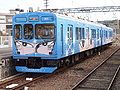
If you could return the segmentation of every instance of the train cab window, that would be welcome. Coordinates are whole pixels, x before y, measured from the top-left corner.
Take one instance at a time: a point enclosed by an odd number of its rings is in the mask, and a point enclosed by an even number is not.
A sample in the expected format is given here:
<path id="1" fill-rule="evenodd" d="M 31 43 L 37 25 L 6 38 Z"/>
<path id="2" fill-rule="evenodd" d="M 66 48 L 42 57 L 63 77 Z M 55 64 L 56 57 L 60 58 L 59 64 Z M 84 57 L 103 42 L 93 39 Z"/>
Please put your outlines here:
<path id="1" fill-rule="evenodd" d="M 37 39 L 41 39 L 39 38 L 46 39 L 53 39 L 54 37 L 54 32 L 55 26 L 52 24 L 37 24 L 35 27 L 35 35 Z"/>
<path id="2" fill-rule="evenodd" d="M 21 34 L 22 26 L 20 25 L 15 25 L 14 29 L 15 33 L 15 39 L 21 39 Z"/>
<path id="3" fill-rule="evenodd" d="M 33 39 L 33 26 L 31 24 L 27 24 L 25 25 L 24 26 L 24 38 L 27 39 Z"/>

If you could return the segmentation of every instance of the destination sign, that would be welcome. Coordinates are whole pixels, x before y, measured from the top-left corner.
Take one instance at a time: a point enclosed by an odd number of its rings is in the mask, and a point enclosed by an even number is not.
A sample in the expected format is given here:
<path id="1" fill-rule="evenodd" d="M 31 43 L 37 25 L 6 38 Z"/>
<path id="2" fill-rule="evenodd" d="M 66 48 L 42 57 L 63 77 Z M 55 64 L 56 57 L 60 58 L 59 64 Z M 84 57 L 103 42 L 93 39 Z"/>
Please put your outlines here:
<path id="1" fill-rule="evenodd" d="M 29 16 L 29 21 L 39 21 L 39 17 L 37 16 Z"/>
<path id="2" fill-rule="evenodd" d="M 28 20 L 24 17 L 18 17 L 14 19 L 16 20 L 14 21 L 19 22 L 26 22 Z"/>
<path id="3" fill-rule="evenodd" d="M 51 16 L 43 16 L 45 17 L 41 17 L 41 21 L 44 22 L 53 22 L 54 20 L 55 19 Z"/>

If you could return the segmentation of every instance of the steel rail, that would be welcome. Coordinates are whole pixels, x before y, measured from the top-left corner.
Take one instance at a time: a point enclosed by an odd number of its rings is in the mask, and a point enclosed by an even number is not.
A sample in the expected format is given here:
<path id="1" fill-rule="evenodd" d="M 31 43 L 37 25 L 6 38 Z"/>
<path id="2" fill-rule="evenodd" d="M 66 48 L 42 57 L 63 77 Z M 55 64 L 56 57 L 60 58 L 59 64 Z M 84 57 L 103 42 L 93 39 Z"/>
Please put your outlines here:
<path id="1" fill-rule="evenodd" d="M 26 82 L 21 85 L 15 86 L 17 87 L 12 88 L 12 90 L 19 90 L 24 89 L 25 86 L 30 86 L 30 84 L 32 84 L 37 81 L 44 78 L 46 78 L 52 77 L 62 72 L 64 72 L 69 69 L 67 68 L 72 66 L 71 65 L 67 67 L 65 67 L 58 69 L 59 70 L 51 74 L 43 74 L 42 76 L 38 77 L 35 78 L 31 81 Z M 42 77 L 43 77 L 43 78 L 42 78 Z"/>
<path id="2" fill-rule="evenodd" d="M 119 48 L 116 50 L 108 57 L 101 63 L 96 67 L 88 74 L 81 80 L 70 89 L 73 90 L 74 90 L 83 82 L 93 73 L 102 65 L 113 55 L 119 50 L 120 50 L 120 48 Z"/>
<path id="3" fill-rule="evenodd" d="M 35 78 L 31 81 L 26 82 L 21 85 L 15 86 L 17 87 L 12 88 L 12 90 L 19 90 L 24 89 L 24 87 L 29 85 L 38 80 L 45 76 L 45 75 L 44 75 L 40 76 Z M 49 77 L 51 75 L 46 75 L 47 76 Z"/>
<path id="4" fill-rule="evenodd" d="M 119 65 L 111 81 L 109 85 L 107 90 L 110 90 L 115 80 L 120 69 L 120 65 Z"/>
<path id="5" fill-rule="evenodd" d="M 14 76 L 16 77 L 13 77 L 7 80 L 1 81 L 0 82 L 0 90 L 1 88 L 2 87 L 8 84 L 9 83 L 10 83 L 19 79 L 24 76 L 25 73 L 21 73 L 16 75 Z M 16 79 L 13 79 L 14 78 Z"/>

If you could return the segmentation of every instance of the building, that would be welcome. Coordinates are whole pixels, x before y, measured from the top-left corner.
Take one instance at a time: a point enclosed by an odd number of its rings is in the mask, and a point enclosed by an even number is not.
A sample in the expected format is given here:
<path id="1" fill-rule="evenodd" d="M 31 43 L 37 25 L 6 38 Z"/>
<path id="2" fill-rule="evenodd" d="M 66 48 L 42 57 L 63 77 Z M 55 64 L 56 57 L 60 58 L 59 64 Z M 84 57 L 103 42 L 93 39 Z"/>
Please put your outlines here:
<path id="1" fill-rule="evenodd" d="M 6 13 L 0 13 L 0 48 L 7 47 L 11 47 L 12 45 L 11 46 L 12 40 L 12 35 L 11 37 L 12 33 L 12 17 L 16 14 Z"/>
<path id="2" fill-rule="evenodd" d="M 12 35 L 11 37 L 12 33 L 12 17 L 16 14 L 18 14 L 24 12 L 24 10 L 19 8 L 15 8 L 17 9 L 12 9 L 8 10 L 11 12 L 9 13 L 0 13 L 0 48 L 7 47 L 12 47 Z"/>
<path id="3" fill-rule="evenodd" d="M 12 26 L 12 17 L 16 14 L 4 13 L 0 13 L 0 36 L 11 36 Z"/>
<path id="4" fill-rule="evenodd" d="M 120 34 L 120 20 L 107 20 L 105 21 L 98 21 L 98 22 L 103 24 L 114 29 L 114 31 L 116 34 Z"/>

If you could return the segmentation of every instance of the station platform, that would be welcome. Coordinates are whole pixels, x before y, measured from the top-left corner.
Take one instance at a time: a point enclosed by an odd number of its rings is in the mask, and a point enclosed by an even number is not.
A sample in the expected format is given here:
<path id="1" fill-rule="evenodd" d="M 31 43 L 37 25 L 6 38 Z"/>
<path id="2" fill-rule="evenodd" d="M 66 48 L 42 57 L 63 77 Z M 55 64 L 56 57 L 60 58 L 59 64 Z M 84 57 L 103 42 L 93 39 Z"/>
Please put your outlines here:
<path id="1" fill-rule="evenodd" d="M 12 55 L 12 47 L 9 47 L 5 48 L 0 48 L 0 57 L 8 55 L 10 55 L 8 56 Z"/>
<path id="2" fill-rule="evenodd" d="M 16 72 L 13 61 L 11 57 L 12 57 L 12 47 L 3 47 L 1 48 L 0 49 L 0 80 L 15 74 Z"/>

